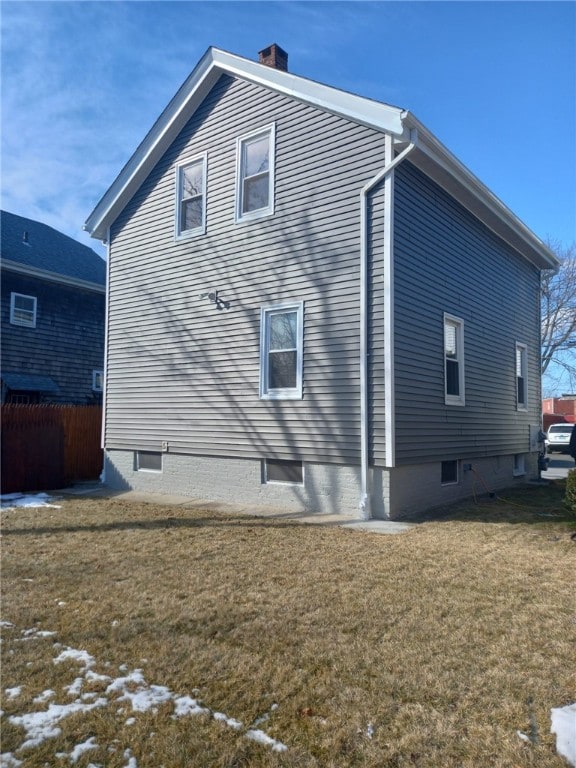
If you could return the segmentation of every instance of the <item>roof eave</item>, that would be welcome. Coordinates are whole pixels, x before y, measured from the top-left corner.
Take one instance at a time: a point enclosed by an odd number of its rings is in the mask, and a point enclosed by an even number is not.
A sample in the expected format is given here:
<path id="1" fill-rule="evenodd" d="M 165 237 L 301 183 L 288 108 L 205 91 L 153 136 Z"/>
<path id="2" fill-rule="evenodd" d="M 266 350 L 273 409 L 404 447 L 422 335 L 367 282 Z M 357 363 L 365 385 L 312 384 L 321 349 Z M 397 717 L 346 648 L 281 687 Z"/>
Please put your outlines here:
<path id="1" fill-rule="evenodd" d="M 101 284 L 41 269 L 7 259 L 3 257 L 0 262 L 1 268 L 16 273 L 60 284 L 100 293 L 105 293 L 106 289 L 104 283 Z"/>

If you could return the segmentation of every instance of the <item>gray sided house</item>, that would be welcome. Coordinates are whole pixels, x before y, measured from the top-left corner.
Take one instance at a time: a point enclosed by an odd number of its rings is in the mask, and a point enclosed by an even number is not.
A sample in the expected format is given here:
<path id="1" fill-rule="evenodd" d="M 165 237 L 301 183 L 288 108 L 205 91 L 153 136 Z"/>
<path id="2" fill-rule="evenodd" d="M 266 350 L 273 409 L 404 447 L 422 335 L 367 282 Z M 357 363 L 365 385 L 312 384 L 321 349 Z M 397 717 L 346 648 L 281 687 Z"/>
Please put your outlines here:
<path id="1" fill-rule="evenodd" d="M 104 260 L 90 248 L 40 222 L 2 211 L 0 220 L 1 308 L 2 341 L 0 374 L 2 387 L 2 403 L 74 403 L 81 404 L 101 402 L 104 360 L 105 300 L 106 265 Z"/>
<path id="2" fill-rule="evenodd" d="M 410 113 L 287 73 L 283 50 L 273 45 L 261 53 L 258 63 L 210 47 L 85 223 L 92 236 L 109 242 L 109 279 L 105 408 L 106 481 L 111 485 L 278 508 L 398 519 L 482 491 L 522 483 L 536 474 L 537 434 L 540 428 L 539 271 L 554 266 L 555 258 L 547 248 Z"/>

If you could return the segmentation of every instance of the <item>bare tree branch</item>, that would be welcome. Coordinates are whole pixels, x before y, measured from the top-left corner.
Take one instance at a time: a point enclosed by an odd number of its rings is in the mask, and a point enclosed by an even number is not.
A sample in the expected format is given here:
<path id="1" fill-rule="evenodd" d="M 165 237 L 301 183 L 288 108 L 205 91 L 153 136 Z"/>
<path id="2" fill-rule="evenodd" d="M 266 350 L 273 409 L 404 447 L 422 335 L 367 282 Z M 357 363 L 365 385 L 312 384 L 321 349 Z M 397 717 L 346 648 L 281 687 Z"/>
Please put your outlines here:
<path id="1" fill-rule="evenodd" d="M 561 261 L 557 271 L 547 270 L 542 273 L 541 288 L 541 313 L 542 327 L 541 331 L 542 369 L 543 375 L 552 364 L 568 374 L 569 379 L 572 383 L 576 382 L 576 243 L 566 247 L 559 242 L 549 241 L 548 245 Z"/>

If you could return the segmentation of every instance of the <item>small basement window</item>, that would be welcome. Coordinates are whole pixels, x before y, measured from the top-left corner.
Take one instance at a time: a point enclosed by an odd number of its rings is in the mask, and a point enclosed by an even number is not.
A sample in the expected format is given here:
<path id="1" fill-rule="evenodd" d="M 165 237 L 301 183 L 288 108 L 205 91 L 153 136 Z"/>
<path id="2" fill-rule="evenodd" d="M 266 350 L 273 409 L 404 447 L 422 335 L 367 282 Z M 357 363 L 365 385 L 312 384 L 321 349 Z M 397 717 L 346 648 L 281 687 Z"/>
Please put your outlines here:
<path id="1" fill-rule="evenodd" d="M 302 461 L 284 460 L 280 460 L 266 459 L 264 465 L 264 483 L 271 483 L 303 484 L 303 466 Z"/>
<path id="2" fill-rule="evenodd" d="M 441 484 L 445 485 L 458 483 L 458 460 L 453 460 L 451 461 L 443 461 L 441 465 Z"/>
<path id="3" fill-rule="evenodd" d="M 514 454 L 513 475 L 516 476 L 521 476 L 526 474 L 525 463 L 525 454 Z"/>
<path id="4" fill-rule="evenodd" d="M 146 451 L 136 451 L 135 456 L 135 467 L 137 471 L 162 472 L 162 452 Z"/>

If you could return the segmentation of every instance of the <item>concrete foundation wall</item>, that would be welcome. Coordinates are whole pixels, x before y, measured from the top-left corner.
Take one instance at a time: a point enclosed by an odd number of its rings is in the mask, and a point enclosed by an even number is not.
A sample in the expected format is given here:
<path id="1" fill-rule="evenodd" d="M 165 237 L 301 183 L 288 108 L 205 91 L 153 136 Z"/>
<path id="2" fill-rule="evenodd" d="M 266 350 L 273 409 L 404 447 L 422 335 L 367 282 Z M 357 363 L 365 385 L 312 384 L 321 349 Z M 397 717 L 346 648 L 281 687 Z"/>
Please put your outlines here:
<path id="1" fill-rule="evenodd" d="M 168 453 L 162 454 L 162 472 L 142 471 L 136 470 L 134 451 L 111 450 L 106 452 L 106 485 L 113 488 L 183 495 L 206 501 L 237 502 L 273 509 L 338 514 L 354 517 L 359 517 L 360 487 L 360 472 L 358 467 L 352 467 L 304 463 L 304 481 L 302 485 L 264 482 L 262 462 L 258 460 L 194 456 Z"/>
<path id="2" fill-rule="evenodd" d="M 162 454 L 162 472 L 137 470 L 135 451 L 109 450 L 106 454 L 106 468 L 105 483 L 112 488 L 166 494 L 184 495 L 197 500 L 247 504 L 274 510 L 278 509 L 290 512 L 311 512 L 337 514 L 350 517 L 360 517 L 361 482 L 359 467 L 304 463 L 304 484 L 264 483 L 263 464 L 259 460 L 193 456 L 169 453 Z M 379 519 L 408 519 L 425 510 L 523 483 L 537 476 L 537 454 L 525 454 L 525 473 L 514 477 L 514 456 L 507 456 L 459 462 L 458 483 L 441 485 L 441 462 L 395 468 L 391 470 L 376 468 L 371 473 L 372 495 L 372 517 Z M 472 470 L 463 470 L 466 463 L 472 466 Z"/>
<path id="3" fill-rule="evenodd" d="M 399 467 L 393 470 L 391 478 L 390 499 L 393 519 L 408 519 L 419 512 L 439 506 L 449 505 L 468 498 L 485 496 L 489 493 L 523 484 L 537 477 L 537 454 L 524 454 L 524 473 L 514 476 L 514 456 L 503 456 L 480 459 L 460 460 L 458 470 L 458 483 L 441 485 L 441 462 L 411 466 Z M 463 469 L 468 464 L 472 469 Z"/>

